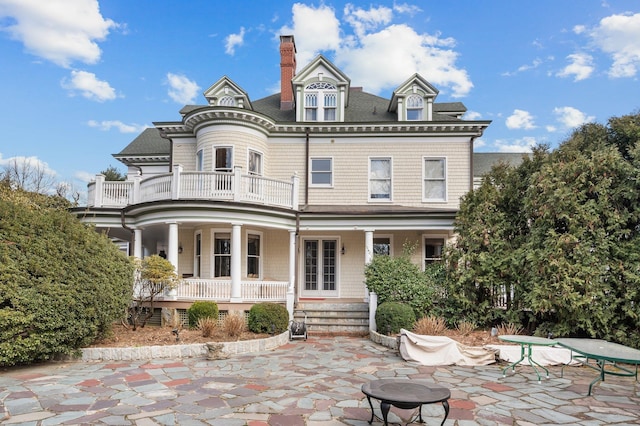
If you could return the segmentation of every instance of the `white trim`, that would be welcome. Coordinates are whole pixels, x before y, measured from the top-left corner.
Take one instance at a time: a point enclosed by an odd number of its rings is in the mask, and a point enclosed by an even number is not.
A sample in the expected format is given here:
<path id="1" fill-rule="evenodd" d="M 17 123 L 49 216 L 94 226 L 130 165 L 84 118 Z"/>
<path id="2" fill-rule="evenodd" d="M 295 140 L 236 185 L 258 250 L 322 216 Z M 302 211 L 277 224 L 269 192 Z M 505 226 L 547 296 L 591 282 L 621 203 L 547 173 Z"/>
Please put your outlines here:
<path id="1" fill-rule="evenodd" d="M 193 275 L 198 278 L 202 278 L 202 266 L 203 244 L 203 240 L 202 236 L 203 232 L 201 228 L 194 231 L 193 248 Z M 200 237 L 200 247 L 199 264 L 199 268 L 198 265 L 197 258 L 198 260 L 197 247 L 197 238 L 198 234 Z"/>
<path id="2" fill-rule="evenodd" d="M 211 171 L 225 171 L 232 172 L 234 167 L 235 153 L 235 145 L 212 145 L 212 158 Z M 216 167 L 216 161 L 217 157 L 216 153 L 218 149 L 231 149 L 230 169 L 222 169 L 218 170 Z"/>
<path id="3" fill-rule="evenodd" d="M 446 156 L 423 156 L 421 164 L 422 173 L 422 177 L 421 192 L 422 202 L 431 202 L 446 203 L 448 200 L 448 162 Z M 426 179 L 425 174 L 425 160 L 440 160 L 444 161 L 443 173 L 444 173 L 444 199 L 434 198 L 425 198 L 425 183 Z"/>
<path id="4" fill-rule="evenodd" d="M 342 241 L 340 236 L 324 235 L 307 235 L 300 238 L 300 251 L 302 260 L 300 263 L 298 273 L 299 291 L 300 297 L 317 297 L 336 298 L 340 297 L 341 288 L 340 284 L 341 254 Z M 322 242 L 327 241 L 336 241 L 335 260 L 336 258 L 335 269 L 335 290 L 322 290 L 323 283 L 322 278 L 322 271 L 319 266 L 317 273 L 318 277 L 318 290 L 305 290 L 305 262 L 304 262 L 306 243 L 308 241 L 317 241 L 319 245 L 318 249 L 319 259 L 322 257 Z"/>
<path id="5" fill-rule="evenodd" d="M 318 188 L 334 188 L 334 164 L 335 164 L 333 156 L 310 156 L 309 159 L 309 175 L 308 177 L 309 187 Z M 330 160 L 331 163 L 329 172 L 331 180 L 329 184 L 314 184 L 312 181 L 312 176 L 314 172 L 312 165 L 313 165 L 313 160 Z M 328 173 L 326 172 L 315 172 L 318 173 Z"/>
<path id="6" fill-rule="evenodd" d="M 264 167 L 265 156 L 264 152 L 250 147 L 247 147 L 247 169 L 246 169 L 248 174 L 252 174 L 258 176 L 262 176 L 264 175 L 264 171 L 265 165 Z M 255 152 L 255 153 L 260 155 L 261 159 L 260 169 L 261 169 L 259 174 L 255 174 L 251 172 L 249 164 L 250 164 L 250 158 L 251 152 Z"/>
<path id="7" fill-rule="evenodd" d="M 438 239 L 443 239 L 443 249 L 448 244 L 449 235 L 443 234 L 433 233 L 435 234 L 422 234 L 421 243 L 421 268 L 424 272 L 426 265 L 426 255 L 425 244 L 427 239 L 431 240 Z"/>

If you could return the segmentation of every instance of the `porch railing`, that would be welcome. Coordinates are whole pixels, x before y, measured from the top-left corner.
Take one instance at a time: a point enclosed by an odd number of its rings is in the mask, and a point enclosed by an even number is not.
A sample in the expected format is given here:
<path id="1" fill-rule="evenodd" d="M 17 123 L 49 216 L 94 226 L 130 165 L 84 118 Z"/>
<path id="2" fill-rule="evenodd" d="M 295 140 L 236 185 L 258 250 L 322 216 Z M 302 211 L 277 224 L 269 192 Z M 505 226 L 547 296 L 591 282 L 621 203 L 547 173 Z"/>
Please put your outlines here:
<path id="1" fill-rule="evenodd" d="M 176 300 L 210 300 L 218 302 L 229 302 L 231 299 L 231 282 L 218 280 L 193 278 L 189 278 L 181 281 L 176 290 Z M 252 281 L 241 281 L 241 298 L 243 302 L 285 302 L 287 291 L 289 284 L 285 281 Z"/>
<path id="2" fill-rule="evenodd" d="M 248 174 L 242 174 L 238 167 L 233 173 L 219 172 L 184 172 L 181 166 L 175 166 L 173 173 L 157 175 L 144 179 L 136 176 L 133 180 L 121 181 L 105 181 L 104 175 L 97 175 L 95 181 L 88 184 L 88 194 L 87 203 L 89 207 L 114 207 L 119 208 L 134 204 L 154 201 L 184 199 L 235 201 L 298 209 L 298 196 L 299 180 L 298 176 L 293 176 L 290 181 L 282 181 L 261 176 Z"/>

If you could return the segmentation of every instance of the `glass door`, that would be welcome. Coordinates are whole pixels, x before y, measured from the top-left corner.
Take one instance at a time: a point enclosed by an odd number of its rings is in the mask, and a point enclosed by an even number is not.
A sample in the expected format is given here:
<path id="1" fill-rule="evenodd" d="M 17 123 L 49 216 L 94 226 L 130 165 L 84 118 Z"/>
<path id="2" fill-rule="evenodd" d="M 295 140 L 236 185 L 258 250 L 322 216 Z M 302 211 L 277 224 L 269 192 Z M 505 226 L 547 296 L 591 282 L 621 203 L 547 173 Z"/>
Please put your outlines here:
<path id="1" fill-rule="evenodd" d="M 337 253 L 338 241 L 334 239 L 309 239 L 304 241 L 304 275 L 303 286 L 301 294 L 304 297 L 333 297 L 338 296 L 337 279 Z"/>

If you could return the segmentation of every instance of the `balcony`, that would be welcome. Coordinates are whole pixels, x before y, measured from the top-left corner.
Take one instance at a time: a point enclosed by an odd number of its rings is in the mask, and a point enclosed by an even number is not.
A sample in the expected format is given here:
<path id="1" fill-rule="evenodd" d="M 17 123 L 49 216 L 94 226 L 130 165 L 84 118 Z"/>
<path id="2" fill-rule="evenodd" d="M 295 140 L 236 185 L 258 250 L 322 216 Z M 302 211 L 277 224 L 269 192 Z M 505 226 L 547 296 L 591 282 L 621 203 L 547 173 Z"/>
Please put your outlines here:
<path id="1" fill-rule="evenodd" d="M 238 167 L 233 173 L 221 172 L 183 172 L 181 166 L 175 166 L 173 173 L 162 174 L 143 179 L 139 176 L 127 181 L 105 181 L 103 175 L 97 175 L 94 182 L 88 184 L 87 207 L 121 208 L 129 205 L 148 202 L 168 200 L 208 200 L 245 202 L 260 205 L 298 209 L 298 196 L 299 178 L 294 175 L 290 181 L 282 181 L 249 174 L 242 174 Z"/>

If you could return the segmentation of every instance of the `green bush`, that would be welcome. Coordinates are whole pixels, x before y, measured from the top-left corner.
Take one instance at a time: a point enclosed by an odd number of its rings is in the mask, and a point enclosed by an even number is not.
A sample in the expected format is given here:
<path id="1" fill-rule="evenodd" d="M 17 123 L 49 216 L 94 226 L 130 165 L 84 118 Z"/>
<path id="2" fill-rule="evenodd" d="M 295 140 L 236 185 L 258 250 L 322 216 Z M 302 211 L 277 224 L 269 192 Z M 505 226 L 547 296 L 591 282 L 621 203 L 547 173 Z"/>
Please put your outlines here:
<path id="1" fill-rule="evenodd" d="M 400 329 L 404 329 L 411 330 L 416 321 L 416 317 L 412 308 L 407 304 L 395 302 L 384 302 L 377 307 L 375 318 L 378 332 L 386 334 L 395 334 L 400 332 Z"/>
<path id="2" fill-rule="evenodd" d="M 194 328 L 198 326 L 198 321 L 203 318 L 212 318 L 218 320 L 219 309 L 216 302 L 210 301 L 196 301 L 187 309 L 188 319 L 190 328 Z"/>
<path id="3" fill-rule="evenodd" d="M 410 253 L 413 249 L 410 245 L 405 245 L 403 255 L 396 257 L 381 255 L 375 256 L 365 269 L 365 282 L 368 289 L 377 294 L 379 304 L 387 302 L 399 302 L 407 304 L 413 308 L 416 317 L 420 317 L 433 311 L 435 298 L 442 291 L 435 291 L 441 287 L 441 275 L 434 270 L 429 269 L 424 273 L 418 265 L 411 262 Z"/>
<path id="4" fill-rule="evenodd" d="M 69 204 L 61 198 L 14 190 L 0 184 L 0 366 L 24 364 L 52 359 L 60 355 L 74 354 L 77 350 L 108 334 L 114 321 L 122 318 L 131 299 L 134 267 L 130 259 L 117 248 L 106 236 L 83 224 L 68 212 Z"/>
<path id="5" fill-rule="evenodd" d="M 281 333 L 288 329 L 289 319 L 289 314 L 286 308 L 281 305 L 267 302 L 253 305 L 249 312 L 248 325 L 250 331 L 256 333 L 272 333 L 276 334 Z"/>

